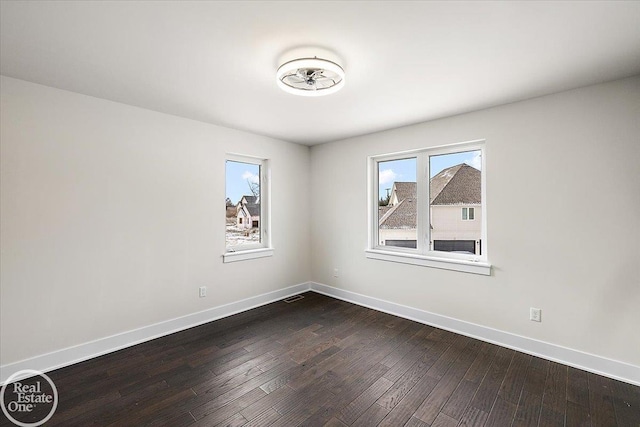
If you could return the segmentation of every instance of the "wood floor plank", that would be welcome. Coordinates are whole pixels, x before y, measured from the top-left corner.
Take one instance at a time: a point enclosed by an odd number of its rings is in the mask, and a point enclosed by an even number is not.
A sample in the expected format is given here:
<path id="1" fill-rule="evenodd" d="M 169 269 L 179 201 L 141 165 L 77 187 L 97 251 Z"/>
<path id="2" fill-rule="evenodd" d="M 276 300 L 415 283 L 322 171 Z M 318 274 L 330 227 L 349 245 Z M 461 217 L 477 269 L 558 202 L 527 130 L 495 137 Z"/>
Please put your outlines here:
<path id="1" fill-rule="evenodd" d="M 488 417 L 487 413 L 473 406 L 469 406 L 461 418 L 460 422 L 458 424 L 459 426 L 478 427 L 484 426 Z"/>
<path id="2" fill-rule="evenodd" d="M 270 426 L 274 424 L 281 416 L 278 412 L 273 409 L 269 409 L 247 423 L 246 422 L 245 427 L 259 427 Z"/>
<path id="3" fill-rule="evenodd" d="M 210 426 L 219 424 L 230 418 L 234 418 L 233 422 L 243 419 L 242 425 L 248 421 L 240 412 L 257 401 L 266 396 L 266 393 L 260 388 L 258 387 L 214 411 L 200 418 L 197 414 L 191 414 L 199 421 L 194 425 L 199 426 Z"/>
<path id="4" fill-rule="evenodd" d="M 488 343 L 483 343 L 477 358 L 474 361 L 463 378 L 466 380 L 475 383 L 480 384 L 484 378 L 499 348 L 498 346 Z"/>
<path id="5" fill-rule="evenodd" d="M 163 416 L 152 419 L 145 423 L 145 427 L 185 427 L 192 426 L 195 421 L 189 412 L 177 412 L 169 416 Z"/>
<path id="6" fill-rule="evenodd" d="M 272 424 L 271 427 L 287 427 L 301 425 L 305 420 L 311 416 L 330 399 L 333 395 L 329 392 L 325 390 L 322 390 L 318 393 L 309 395 L 308 398 L 303 400 L 293 409 L 283 414 L 279 411 L 282 415 L 282 417 Z"/>
<path id="7" fill-rule="evenodd" d="M 268 353 L 254 358 L 234 368 L 228 370 L 216 376 L 205 382 L 200 383 L 192 387 L 197 394 L 201 394 L 209 392 L 216 389 L 221 389 L 238 385 L 264 372 L 257 366 L 262 363 L 270 360 L 274 357 Z"/>
<path id="8" fill-rule="evenodd" d="M 486 421 L 486 425 L 491 426 L 507 426 L 512 424 L 517 407 L 517 405 L 498 396 L 495 401 Z M 563 420 L 561 423 L 556 425 L 563 425 Z"/>
<path id="9" fill-rule="evenodd" d="M 475 393 L 479 386 L 479 383 L 472 382 L 468 380 L 462 380 L 444 406 L 441 411 L 446 414 L 455 419 L 460 420 L 465 412 Z"/>
<path id="10" fill-rule="evenodd" d="M 440 413 L 431 425 L 431 427 L 456 427 L 458 423 L 457 420 L 454 419 L 446 415 L 447 414 Z"/>
<path id="11" fill-rule="evenodd" d="M 589 407 L 589 390 L 587 376 L 586 372 L 572 367 L 568 367 L 567 397 L 567 400 L 583 407 L 588 411 Z"/>
<path id="12" fill-rule="evenodd" d="M 613 391 L 614 407 L 617 421 L 619 425 L 640 426 L 640 387 L 635 387 L 629 384 L 613 380 Z"/>
<path id="13" fill-rule="evenodd" d="M 328 400 L 311 416 L 303 423 L 306 425 L 322 425 L 331 418 L 339 415 L 340 411 L 344 409 L 346 405 L 357 397 L 361 395 L 378 381 L 381 380 L 382 376 L 388 369 L 385 365 L 378 363 L 370 368 L 362 374 L 349 380 L 349 376 L 340 384 L 328 390 L 334 395 Z"/>
<path id="14" fill-rule="evenodd" d="M 509 365 L 514 354 L 514 351 L 501 347 L 498 351 L 490 368 L 477 391 L 471 403 L 471 405 L 488 414 L 490 412 L 506 373 Z"/>
<path id="15" fill-rule="evenodd" d="M 131 425 L 142 425 L 151 420 L 156 420 L 164 418 L 169 418 L 175 413 L 176 409 L 181 408 L 180 403 L 188 401 L 195 396 L 192 390 L 186 389 L 172 393 L 163 399 L 152 399 L 145 405 L 134 410 L 127 418 L 127 422 Z M 108 425 L 113 426 L 122 425 L 121 421 L 116 421 Z"/>
<path id="16" fill-rule="evenodd" d="M 555 362 L 551 362 L 550 364 L 543 394 L 542 406 L 539 423 L 540 426 L 556 426 L 564 423 L 566 411 L 567 367 L 559 364 Z"/>
<path id="17" fill-rule="evenodd" d="M 107 424 L 116 420 L 124 414 L 130 414 L 138 407 L 142 405 L 146 406 L 148 401 L 155 398 L 160 394 L 164 396 L 169 396 L 174 393 L 165 381 L 159 381 L 109 403 L 110 412 L 105 414 L 103 404 L 97 406 L 92 410 L 82 409 L 81 413 L 70 419 L 66 418 L 66 412 L 57 411 L 53 419 L 46 425 L 56 425 L 60 423 L 64 425 L 84 423 L 87 424 L 96 423 L 98 419 L 101 425 Z"/>
<path id="18" fill-rule="evenodd" d="M 498 395 L 506 401 L 517 405 L 519 401 L 526 376 L 526 372 L 533 356 L 521 353 L 515 353 L 499 391 Z"/>
<path id="19" fill-rule="evenodd" d="M 440 413 L 443 407 L 455 390 L 469 367 L 475 358 L 476 354 L 480 347 L 478 341 L 467 340 L 468 344 L 464 349 L 460 348 L 457 349 L 457 359 L 453 362 L 451 367 L 440 380 L 434 389 L 415 412 L 413 416 L 428 424 L 432 424 Z M 433 375 L 429 371 L 427 375 Z M 447 356 L 446 351 L 443 357 Z M 453 359 L 453 354 L 449 358 Z"/>
<path id="20" fill-rule="evenodd" d="M 566 418 L 565 424 L 566 426 L 587 427 L 592 427 L 591 418 L 588 410 L 583 406 L 576 403 L 572 401 L 568 401 L 567 404 Z"/>
<path id="21" fill-rule="evenodd" d="M 108 393 L 96 398 L 86 400 L 79 404 L 72 406 L 65 410 L 61 408 L 61 411 L 57 411 L 52 419 L 48 423 L 51 425 L 65 425 L 72 422 L 76 423 L 85 418 L 92 418 L 98 416 L 98 410 L 108 404 L 118 402 L 121 397 L 117 391 L 112 391 Z"/>
<path id="22" fill-rule="evenodd" d="M 430 427 L 430 424 L 428 424 L 419 419 L 414 416 L 412 416 L 404 425 L 404 427 Z"/>
<path id="23" fill-rule="evenodd" d="M 259 387 L 264 383 L 274 378 L 290 369 L 297 367 L 296 362 L 286 362 L 277 366 L 271 370 L 261 374 L 241 384 L 222 393 L 220 392 L 225 390 L 216 390 L 214 394 L 206 392 L 202 395 L 205 400 L 208 396 L 208 401 L 190 411 L 196 419 L 202 418 L 215 411 L 219 408 L 234 400 L 257 387 Z"/>
<path id="24" fill-rule="evenodd" d="M 481 426 L 640 426 L 640 387 L 620 382 L 514 351 L 311 292 L 306 292 L 303 299 L 290 304 L 280 301 L 51 372 L 60 396 L 58 410 L 46 425 L 59 426 L 242 426 L 401 426 L 426 427 L 462 425 Z M 0 418 L 0 426 L 8 425 L 5 419 Z"/>
<path id="25" fill-rule="evenodd" d="M 549 362 L 536 357 L 534 357 L 531 362 L 527 371 L 525 382 L 514 420 L 513 426 L 537 426 L 539 421 L 545 382 L 549 365 Z"/>
<path id="26" fill-rule="evenodd" d="M 388 414 L 391 411 L 376 404 L 373 404 L 355 421 L 351 425 L 354 427 L 364 427 L 377 426 Z"/>
<path id="27" fill-rule="evenodd" d="M 348 425 L 343 423 L 343 422 L 334 417 L 324 424 L 323 423 L 323 427 L 348 427 Z"/>
<path id="28" fill-rule="evenodd" d="M 287 386 L 284 386 L 265 396 L 259 400 L 240 411 L 241 414 L 248 420 L 252 420 L 275 405 L 284 400 L 291 398 L 296 392 L 296 391 Z"/>
<path id="29" fill-rule="evenodd" d="M 590 373 L 587 374 L 589 389 L 589 395 L 590 409 L 593 414 L 592 423 L 597 426 L 606 425 L 615 425 L 617 424 L 613 400 L 612 380 Z"/>
<path id="30" fill-rule="evenodd" d="M 438 383 L 438 379 L 428 375 L 424 375 L 397 405 L 396 404 L 386 417 L 382 421 L 379 425 L 382 426 L 390 426 L 404 425 L 412 416 L 415 411 L 423 401 Z"/>
<path id="31" fill-rule="evenodd" d="M 393 385 L 393 382 L 383 377 L 381 377 L 358 397 L 349 403 L 346 408 L 344 408 L 339 416 L 340 420 L 347 424 L 351 424 L 358 418 L 383 394 Z"/>
<path id="32" fill-rule="evenodd" d="M 477 354 L 464 376 L 462 381 L 458 385 L 453 394 L 442 408 L 442 412 L 460 421 L 486 374 L 498 349 L 497 346 L 487 343 L 481 343 Z"/>
<path id="33" fill-rule="evenodd" d="M 422 357 L 417 360 L 402 376 L 395 381 L 394 385 L 376 402 L 381 406 L 391 409 L 397 405 L 411 390 L 436 364 L 439 360 L 445 360 L 443 355 L 450 345 L 450 344 L 444 341 L 434 341 L 433 346 L 422 351 Z M 434 371 L 434 375 L 430 375 L 430 379 L 427 383 L 431 384 L 434 380 L 436 384 L 439 379 L 438 375 L 443 368 L 442 364 Z M 385 378 L 389 379 L 386 373 Z M 445 363 L 451 363 L 450 360 Z"/>

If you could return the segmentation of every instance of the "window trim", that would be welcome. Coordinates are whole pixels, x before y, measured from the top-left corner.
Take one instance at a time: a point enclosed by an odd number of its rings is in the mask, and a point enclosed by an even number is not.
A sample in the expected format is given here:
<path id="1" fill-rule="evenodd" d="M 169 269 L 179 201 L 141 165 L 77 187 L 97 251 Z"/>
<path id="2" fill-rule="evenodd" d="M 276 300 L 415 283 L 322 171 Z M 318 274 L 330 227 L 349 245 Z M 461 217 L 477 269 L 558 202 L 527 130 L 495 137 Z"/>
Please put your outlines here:
<path id="1" fill-rule="evenodd" d="M 367 258 L 411 264 L 487 275 L 491 274 L 491 265 L 488 260 L 487 228 L 486 167 L 486 149 L 485 140 L 474 140 L 465 142 L 457 143 L 371 156 L 367 156 L 368 190 L 367 188 L 368 236 L 367 248 L 365 252 Z M 430 221 L 430 209 L 424 209 L 423 203 L 417 203 L 417 249 L 385 246 L 379 244 L 378 207 L 379 194 L 378 185 L 379 162 L 404 159 L 416 157 L 416 180 L 417 194 L 424 195 L 429 200 L 430 183 L 429 156 L 481 150 L 482 156 L 481 192 L 482 196 L 481 213 L 481 237 L 483 248 L 481 255 L 470 255 L 430 250 L 431 232 L 429 225 Z M 476 216 L 474 211 L 474 221 Z"/>
<path id="2" fill-rule="evenodd" d="M 242 163 L 246 163 L 260 166 L 260 239 L 260 243 L 244 245 L 240 247 L 231 247 L 226 245 L 226 227 L 225 230 L 225 251 L 222 256 L 224 264 L 225 263 L 272 256 L 274 251 L 271 239 L 271 205 L 270 201 L 271 189 L 271 179 L 270 161 L 263 158 L 232 153 L 227 153 L 224 158 L 225 164 L 225 189 L 226 187 L 226 162 L 230 161 Z"/>
<path id="3" fill-rule="evenodd" d="M 467 206 L 460 209 L 462 209 L 461 218 L 462 221 L 474 221 L 475 219 L 475 206 Z M 467 218 L 465 218 L 465 210 L 467 214 Z M 473 215 L 469 215 L 472 213 L 473 211 Z M 470 217 L 473 216 L 473 218 Z"/>

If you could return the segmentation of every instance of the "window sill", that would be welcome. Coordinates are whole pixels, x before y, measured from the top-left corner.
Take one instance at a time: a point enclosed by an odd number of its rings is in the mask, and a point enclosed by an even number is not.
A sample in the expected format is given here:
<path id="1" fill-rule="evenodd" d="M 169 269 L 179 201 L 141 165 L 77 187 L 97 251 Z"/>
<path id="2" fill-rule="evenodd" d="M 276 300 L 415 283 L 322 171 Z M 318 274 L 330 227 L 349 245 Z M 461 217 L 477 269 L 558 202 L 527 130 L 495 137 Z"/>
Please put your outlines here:
<path id="1" fill-rule="evenodd" d="M 372 249 L 365 250 L 366 258 L 414 265 L 428 267 L 450 270 L 483 275 L 491 275 L 491 264 L 484 262 L 479 262 L 462 260 L 446 259 L 414 254 L 410 254 Z"/>
<path id="2" fill-rule="evenodd" d="M 273 248 L 261 248 L 259 249 L 245 250 L 234 252 L 227 252 L 223 254 L 223 262 L 227 263 L 248 260 L 252 259 L 268 257 L 273 256 L 274 250 Z"/>

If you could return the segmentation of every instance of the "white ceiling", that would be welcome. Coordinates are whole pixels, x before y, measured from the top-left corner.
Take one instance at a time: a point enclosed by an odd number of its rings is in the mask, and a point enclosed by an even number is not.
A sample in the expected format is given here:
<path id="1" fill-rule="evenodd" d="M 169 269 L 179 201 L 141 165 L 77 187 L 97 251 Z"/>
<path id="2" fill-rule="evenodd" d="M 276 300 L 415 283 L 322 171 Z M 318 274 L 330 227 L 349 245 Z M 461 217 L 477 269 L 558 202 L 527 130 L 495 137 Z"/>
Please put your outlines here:
<path id="1" fill-rule="evenodd" d="M 1 2 L 0 72 L 4 75 L 166 113 L 311 145 L 442 117 L 640 73 L 640 1 L 630 2 L 143 2 Z M 313 98 L 290 95 L 277 88 L 274 74 L 284 53 L 300 46 L 315 46 L 335 52 L 346 71 L 345 89 L 331 96 Z"/>

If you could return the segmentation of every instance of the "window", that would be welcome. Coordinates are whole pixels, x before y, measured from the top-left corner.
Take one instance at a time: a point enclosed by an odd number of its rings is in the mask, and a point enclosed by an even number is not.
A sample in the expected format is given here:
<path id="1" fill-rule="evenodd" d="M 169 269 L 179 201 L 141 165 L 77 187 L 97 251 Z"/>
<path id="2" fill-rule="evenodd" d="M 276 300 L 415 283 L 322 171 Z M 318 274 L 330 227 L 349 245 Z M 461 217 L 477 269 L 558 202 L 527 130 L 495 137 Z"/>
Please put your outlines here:
<path id="1" fill-rule="evenodd" d="M 474 208 L 469 208 L 466 207 L 462 208 L 462 220 L 474 220 Z"/>
<path id="2" fill-rule="evenodd" d="M 378 238 L 381 245 L 388 246 L 417 248 L 416 185 L 416 156 L 407 158 L 378 162 L 378 186 L 379 190 L 378 203 Z"/>
<path id="3" fill-rule="evenodd" d="M 490 266 L 487 261 L 484 159 L 484 141 L 465 143 L 400 153 L 369 157 L 369 167 L 370 243 L 366 253 L 369 258 L 428 266 L 482 274 L 490 274 Z"/>
<path id="4" fill-rule="evenodd" d="M 229 262 L 262 257 L 271 256 L 273 252 L 270 243 L 268 161 L 245 156 L 233 155 L 227 155 L 225 169 L 226 200 L 225 205 L 225 240 L 226 250 L 223 258 L 224 262 Z"/>

